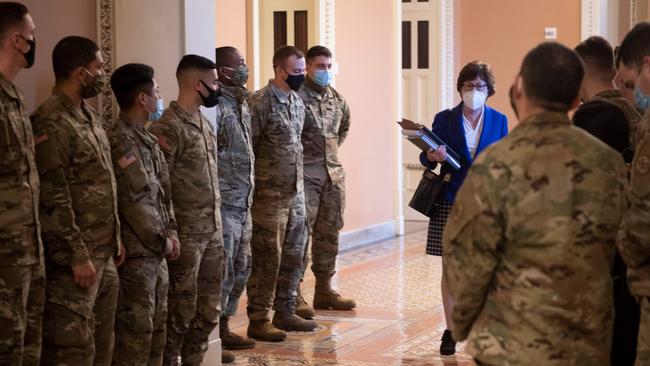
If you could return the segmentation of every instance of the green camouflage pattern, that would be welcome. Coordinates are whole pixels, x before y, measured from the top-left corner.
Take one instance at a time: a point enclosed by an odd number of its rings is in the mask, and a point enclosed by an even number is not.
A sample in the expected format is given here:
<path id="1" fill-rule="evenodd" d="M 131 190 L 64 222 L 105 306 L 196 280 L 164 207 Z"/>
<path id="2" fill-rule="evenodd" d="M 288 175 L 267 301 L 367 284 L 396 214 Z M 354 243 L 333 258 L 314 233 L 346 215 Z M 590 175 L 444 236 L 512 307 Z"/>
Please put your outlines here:
<path id="1" fill-rule="evenodd" d="M 633 150 L 636 145 L 636 136 L 638 131 L 638 127 L 642 116 L 639 112 L 622 94 L 620 90 L 613 89 L 598 93 L 594 98 L 600 99 L 604 99 L 614 103 L 624 112 L 629 125 L 630 142 Z"/>
<path id="2" fill-rule="evenodd" d="M 120 246 L 120 227 L 117 210 L 117 186 L 114 176 L 108 139 L 100 121 L 96 118 L 95 113 L 84 100 L 79 109 L 61 92 L 55 89 L 54 94 L 41 105 L 31 116 L 36 144 L 36 159 L 41 180 L 40 215 L 46 259 L 63 266 L 84 263 L 91 259 L 106 259 L 118 253 Z"/>
<path id="3" fill-rule="evenodd" d="M 620 154 L 585 132 L 572 126 L 566 114 L 545 112 L 531 116 L 517 126 L 507 137 L 486 149 L 473 164 L 455 202 L 444 235 L 443 275 L 454 299 L 452 333 L 456 341 L 467 340 L 466 350 L 481 363 L 499 365 L 609 365 L 613 317 L 612 282 L 610 272 L 615 252 L 616 234 L 626 206 L 627 169 Z"/>
<path id="4" fill-rule="evenodd" d="M 339 232 L 343 226 L 343 214 L 345 205 L 344 170 L 338 158 L 338 149 L 347 136 L 350 126 L 350 113 L 349 108 L 343 97 L 332 87 L 320 87 L 308 77 L 302 85 L 298 93 L 306 107 L 305 120 L 301 138 L 304 151 L 304 177 L 306 210 L 308 218 L 313 272 L 316 276 L 329 278 L 334 274 L 339 245 Z M 305 250 L 303 265 L 303 276 L 309 262 L 309 250 Z"/>
<path id="5" fill-rule="evenodd" d="M 256 92 L 249 100 L 252 124 L 252 138 L 255 155 L 255 190 L 252 208 L 253 230 L 251 243 L 252 261 L 252 270 L 247 286 L 248 306 L 247 310 L 250 320 L 263 320 L 269 318 L 268 312 L 272 305 L 274 310 L 294 314 L 297 290 L 302 273 L 302 261 L 307 239 L 307 228 L 304 192 L 302 146 L 300 139 L 305 115 L 304 106 L 297 94 L 292 91 L 284 93 L 269 82 L 268 86 Z"/>

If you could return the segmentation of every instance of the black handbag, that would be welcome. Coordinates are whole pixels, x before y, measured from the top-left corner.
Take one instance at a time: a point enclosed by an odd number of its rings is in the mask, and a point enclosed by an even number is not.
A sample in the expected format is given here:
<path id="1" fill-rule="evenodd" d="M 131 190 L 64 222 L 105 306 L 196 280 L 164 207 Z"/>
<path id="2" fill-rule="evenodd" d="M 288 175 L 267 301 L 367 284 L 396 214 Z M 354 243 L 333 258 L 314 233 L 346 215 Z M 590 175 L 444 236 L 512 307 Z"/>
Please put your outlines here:
<path id="1" fill-rule="evenodd" d="M 451 178 L 451 173 L 446 173 L 443 178 L 429 169 L 425 169 L 419 184 L 414 194 L 409 203 L 409 207 L 410 207 L 426 216 L 429 216 L 433 207 L 440 203 L 439 196 L 443 186 L 449 182 Z"/>

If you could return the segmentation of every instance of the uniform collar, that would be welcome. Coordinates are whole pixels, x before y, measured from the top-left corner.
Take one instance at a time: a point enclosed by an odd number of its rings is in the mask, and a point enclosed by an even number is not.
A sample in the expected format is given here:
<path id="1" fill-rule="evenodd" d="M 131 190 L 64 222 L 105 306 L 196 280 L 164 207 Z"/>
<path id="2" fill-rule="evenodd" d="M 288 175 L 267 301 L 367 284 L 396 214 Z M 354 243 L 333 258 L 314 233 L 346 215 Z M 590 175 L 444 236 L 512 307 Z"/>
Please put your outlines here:
<path id="1" fill-rule="evenodd" d="M 169 106 L 181 119 L 191 123 L 200 128 L 202 127 L 201 124 L 201 119 L 202 119 L 200 111 L 197 112 L 197 117 L 191 115 L 182 108 L 176 101 L 172 101 Z"/>
<path id="2" fill-rule="evenodd" d="M 71 99 L 55 86 L 53 89 L 53 95 L 77 117 L 81 121 L 88 122 L 92 124 L 94 121 L 94 116 L 90 108 L 87 104 L 85 100 L 82 100 L 80 107 L 77 107 L 71 100 Z"/>
<path id="3" fill-rule="evenodd" d="M 529 124 L 533 125 L 552 124 L 571 124 L 567 112 L 544 111 L 530 116 L 520 123 L 520 125 L 525 125 Z"/>
<path id="4" fill-rule="evenodd" d="M 129 117 L 124 112 L 120 112 L 119 116 L 119 120 L 127 129 L 131 130 L 140 137 L 145 144 L 150 147 L 157 143 L 152 135 L 142 127 L 137 126 L 137 124 L 131 121 Z"/>
<path id="5" fill-rule="evenodd" d="M 13 83 L 6 79 L 2 73 L 0 73 L 0 88 L 9 96 L 13 99 L 18 100 L 22 100 L 22 96 L 21 95 L 18 91 Z"/>
<path id="6" fill-rule="evenodd" d="M 273 83 L 269 80 L 269 85 L 272 92 L 278 100 L 280 102 L 284 104 L 290 104 L 293 92 L 290 90 L 289 92 L 285 92 L 279 88 Z"/>
<path id="7" fill-rule="evenodd" d="M 623 96 L 620 90 L 614 89 L 610 89 L 612 90 L 606 90 L 602 91 L 595 95 L 595 97 L 600 98 L 616 98 L 623 97 Z"/>
<path id="8" fill-rule="evenodd" d="M 315 83 L 310 77 L 306 77 L 303 83 L 303 87 L 311 97 L 313 97 L 319 100 L 323 99 L 327 95 L 331 93 L 329 86 L 323 87 Z"/>

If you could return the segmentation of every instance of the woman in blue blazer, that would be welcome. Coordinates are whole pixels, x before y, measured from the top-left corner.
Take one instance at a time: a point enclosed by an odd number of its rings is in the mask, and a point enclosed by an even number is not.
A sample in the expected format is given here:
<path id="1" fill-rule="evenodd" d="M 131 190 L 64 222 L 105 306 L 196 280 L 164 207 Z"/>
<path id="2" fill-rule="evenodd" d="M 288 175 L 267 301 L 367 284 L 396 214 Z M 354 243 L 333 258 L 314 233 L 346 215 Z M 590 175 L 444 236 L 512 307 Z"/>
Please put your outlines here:
<path id="1" fill-rule="evenodd" d="M 427 239 L 427 254 L 443 256 L 442 234 L 457 193 L 475 157 L 488 146 L 507 135 L 508 131 L 507 116 L 485 105 L 486 100 L 495 93 L 493 74 L 489 65 L 478 60 L 469 63 L 460 71 L 457 82 L 457 89 L 463 101 L 453 109 L 441 111 L 435 116 L 432 129 L 447 145 L 435 151 L 431 150 L 421 154 L 420 161 L 426 167 L 432 169 L 441 164 L 441 174 L 451 173 L 451 181 L 442 188 L 440 204 L 432 209 Z M 444 331 L 440 348 L 441 355 L 451 355 L 455 353 L 455 344 L 448 329 Z M 451 320 L 450 312 L 453 302 L 444 279 L 441 286 L 446 321 L 449 327 Z M 445 162 L 448 147 L 460 156 L 461 167 L 458 171 Z"/>

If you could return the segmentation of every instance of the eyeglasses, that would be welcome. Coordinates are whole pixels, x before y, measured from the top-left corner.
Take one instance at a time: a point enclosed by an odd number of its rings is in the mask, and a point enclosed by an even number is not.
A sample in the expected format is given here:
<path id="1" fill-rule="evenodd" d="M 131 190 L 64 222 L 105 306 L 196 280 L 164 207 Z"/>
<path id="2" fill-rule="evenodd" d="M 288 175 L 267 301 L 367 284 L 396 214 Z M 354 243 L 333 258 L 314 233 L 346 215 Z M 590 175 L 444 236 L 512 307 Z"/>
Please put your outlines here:
<path id="1" fill-rule="evenodd" d="M 488 85 L 484 83 L 471 83 L 467 82 L 469 83 L 463 83 L 462 86 L 463 91 L 471 91 L 475 89 L 479 91 L 486 91 L 488 87 Z"/>

